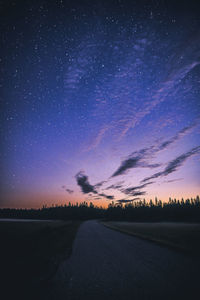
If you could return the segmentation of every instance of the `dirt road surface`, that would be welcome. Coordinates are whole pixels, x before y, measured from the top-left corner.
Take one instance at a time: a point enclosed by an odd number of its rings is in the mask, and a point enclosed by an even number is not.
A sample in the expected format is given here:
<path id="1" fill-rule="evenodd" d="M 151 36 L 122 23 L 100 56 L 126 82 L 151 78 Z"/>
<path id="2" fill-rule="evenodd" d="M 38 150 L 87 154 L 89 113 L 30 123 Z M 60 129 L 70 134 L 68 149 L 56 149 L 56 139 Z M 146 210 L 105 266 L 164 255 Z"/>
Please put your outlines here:
<path id="1" fill-rule="evenodd" d="M 167 299 L 171 300 L 180 299 L 200 299 L 199 289 L 200 261 L 198 259 L 138 238 L 124 234 L 118 232 L 107 228 L 95 221 L 86 221 L 81 225 L 74 242 L 72 254 L 70 258 L 61 264 L 49 289 L 50 294 L 46 299 L 64 299 L 69 300 L 88 299 L 116 300 L 127 299 L 142 300 Z"/>

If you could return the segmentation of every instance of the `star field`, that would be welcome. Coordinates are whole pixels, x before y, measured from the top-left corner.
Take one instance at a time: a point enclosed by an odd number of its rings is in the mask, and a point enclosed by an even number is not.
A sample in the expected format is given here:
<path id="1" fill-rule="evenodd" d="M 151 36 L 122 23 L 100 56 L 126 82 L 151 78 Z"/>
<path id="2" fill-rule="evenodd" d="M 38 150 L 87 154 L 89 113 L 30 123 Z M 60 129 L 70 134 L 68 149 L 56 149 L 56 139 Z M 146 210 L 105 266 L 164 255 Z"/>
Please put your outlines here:
<path id="1" fill-rule="evenodd" d="M 129 201 L 133 195 L 148 199 L 157 196 L 165 200 L 169 197 L 185 197 L 195 196 L 199 193 L 200 113 L 200 58 L 199 5 L 194 1 L 183 1 L 174 3 L 173 1 L 72 1 L 43 1 L 1 1 L 1 83 L 1 104 L 2 110 L 1 142 L 2 146 L 1 159 L 2 170 L 1 177 L 1 207 L 37 207 L 43 204 L 62 203 L 69 201 L 93 201 L 99 205 L 105 205 L 112 201 L 125 200 Z"/>

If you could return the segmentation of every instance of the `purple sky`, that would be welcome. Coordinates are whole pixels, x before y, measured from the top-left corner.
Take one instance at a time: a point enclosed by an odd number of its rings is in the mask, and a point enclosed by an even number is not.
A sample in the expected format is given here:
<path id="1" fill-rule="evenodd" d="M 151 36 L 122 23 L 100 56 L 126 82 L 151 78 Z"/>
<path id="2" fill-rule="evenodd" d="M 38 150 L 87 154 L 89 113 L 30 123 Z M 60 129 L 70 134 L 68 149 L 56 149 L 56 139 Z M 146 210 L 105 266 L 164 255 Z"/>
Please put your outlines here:
<path id="1" fill-rule="evenodd" d="M 195 1 L 187 2 L 183 1 L 181 6 L 170 1 L 143 1 L 136 3 L 132 1 L 112 1 L 74 1 L 70 4 L 64 1 L 56 1 L 52 3 L 45 1 L 22 1 L 3 4 L 1 61 L 2 61 L 2 81 L 3 125 L 1 129 L 3 150 L 1 154 L 3 169 L 1 177 L 1 207 L 37 207 L 45 204 L 73 202 L 88 200 L 99 205 L 106 205 L 112 201 L 151 198 L 157 197 L 165 201 L 170 197 L 193 197 L 200 193 L 200 83 L 200 57 L 199 6 Z"/>

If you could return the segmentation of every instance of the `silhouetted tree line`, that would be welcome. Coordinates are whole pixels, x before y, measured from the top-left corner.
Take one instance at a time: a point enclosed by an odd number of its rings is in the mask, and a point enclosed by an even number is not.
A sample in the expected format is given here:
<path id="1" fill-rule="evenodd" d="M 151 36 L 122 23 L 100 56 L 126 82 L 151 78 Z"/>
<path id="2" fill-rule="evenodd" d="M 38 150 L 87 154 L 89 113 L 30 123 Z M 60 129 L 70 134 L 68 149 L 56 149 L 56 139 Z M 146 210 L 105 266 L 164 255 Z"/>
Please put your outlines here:
<path id="1" fill-rule="evenodd" d="M 61 206 L 53 205 L 50 207 L 44 206 L 40 209 L 12 209 L 8 208 L 0 209 L 0 218 L 15 218 L 32 219 L 77 220 L 102 219 L 113 220 L 118 220 L 143 222 L 148 221 L 152 222 L 161 221 L 175 221 L 196 222 L 200 222 L 200 199 L 198 195 L 196 198 L 178 200 L 169 198 L 169 202 L 163 202 L 156 198 L 147 202 L 145 199 L 140 201 L 125 204 L 112 202 L 108 206 L 108 208 L 99 207 L 87 202 L 72 204 L 71 203 Z"/>
<path id="2" fill-rule="evenodd" d="M 72 204 L 69 201 L 69 204 L 62 205 L 58 206 L 59 205 L 52 205 L 50 208 L 45 205 L 40 209 L 9 209 L 11 208 L 0 209 L 0 218 L 15 218 L 32 219 L 36 219 L 69 220 L 81 220 L 98 219 L 104 217 L 105 211 L 102 207 L 98 207 L 93 205 L 93 203 L 87 203 L 87 202 Z"/>
<path id="3" fill-rule="evenodd" d="M 157 198 L 153 201 L 146 202 L 146 200 L 134 202 L 123 206 L 121 205 L 116 205 L 113 203 L 110 204 L 106 212 L 107 218 L 111 220 L 122 220 L 143 222 L 148 221 L 152 222 L 163 221 L 175 221 L 196 222 L 200 222 L 200 199 L 198 195 L 196 198 L 178 200 L 169 198 L 169 202 L 163 202 Z"/>

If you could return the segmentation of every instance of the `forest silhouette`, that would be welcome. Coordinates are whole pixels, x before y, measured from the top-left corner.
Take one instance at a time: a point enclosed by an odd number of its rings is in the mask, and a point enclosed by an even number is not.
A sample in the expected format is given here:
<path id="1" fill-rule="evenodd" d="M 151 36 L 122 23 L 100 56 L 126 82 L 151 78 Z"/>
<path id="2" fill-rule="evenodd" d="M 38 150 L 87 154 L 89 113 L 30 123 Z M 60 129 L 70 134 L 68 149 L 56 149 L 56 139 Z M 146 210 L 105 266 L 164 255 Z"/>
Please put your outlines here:
<path id="1" fill-rule="evenodd" d="M 139 201 L 123 203 L 115 203 L 114 201 L 109 204 L 107 208 L 96 206 L 91 202 L 90 203 L 84 202 L 74 204 L 70 202 L 64 205 L 53 205 L 49 207 L 45 205 L 39 209 L 16 209 L 6 208 L 0 209 L 0 218 L 39 219 L 62 220 L 86 220 L 95 219 L 118 220 L 144 222 L 157 222 L 162 221 L 185 222 L 200 222 L 200 199 L 198 195 L 196 198 L 184 199 L 178 200 L 169 198 L 168 202 L 164 202 L 156 198 L 147 202 L 145 199 Z"/>

